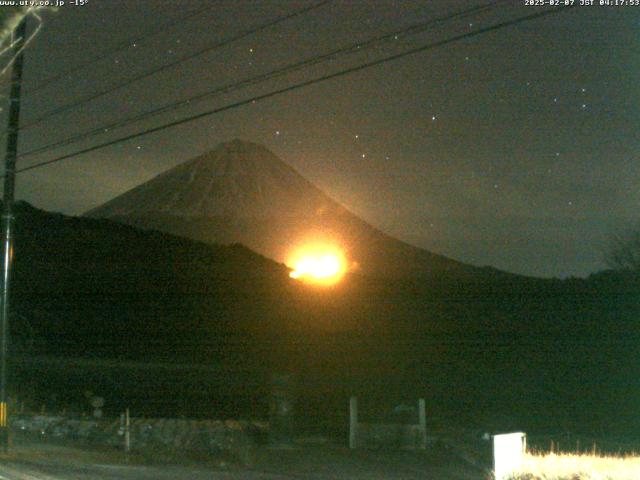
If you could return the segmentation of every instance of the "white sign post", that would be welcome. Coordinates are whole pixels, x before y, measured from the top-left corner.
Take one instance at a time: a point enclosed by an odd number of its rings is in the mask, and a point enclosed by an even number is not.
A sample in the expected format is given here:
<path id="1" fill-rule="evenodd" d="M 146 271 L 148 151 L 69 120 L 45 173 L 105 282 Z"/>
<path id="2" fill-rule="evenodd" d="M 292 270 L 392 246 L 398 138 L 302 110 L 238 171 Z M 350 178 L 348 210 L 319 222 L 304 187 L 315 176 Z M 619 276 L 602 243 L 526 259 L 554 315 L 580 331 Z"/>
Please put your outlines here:
<path id="1" fill-rule="evenodd" d="M 523 464 L 523 459 L 526 448 L 526 434 L 521 432 L 498 435 L 493 435 L 494 461 L 494 470 L 495 480 L 505 480 L 511 475 L 521 469 Z"/>

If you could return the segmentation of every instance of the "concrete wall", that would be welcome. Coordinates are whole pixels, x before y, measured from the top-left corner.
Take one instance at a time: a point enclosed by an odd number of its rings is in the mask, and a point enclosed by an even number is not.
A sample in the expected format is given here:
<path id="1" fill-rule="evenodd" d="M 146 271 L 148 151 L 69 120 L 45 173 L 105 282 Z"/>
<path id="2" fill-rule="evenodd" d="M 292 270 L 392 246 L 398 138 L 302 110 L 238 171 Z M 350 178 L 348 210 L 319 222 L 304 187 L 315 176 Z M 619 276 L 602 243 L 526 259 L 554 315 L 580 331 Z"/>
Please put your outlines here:
<path id="1" fill-rule="evenodd" d="M 384 447 L 406 449 L 418 449 L 423 448 L 423 432 L 419 425 L 400 424 L 364 423 L 359 422 L 357 426 L 358 430 L 358 448 L 379 448 Z"/>

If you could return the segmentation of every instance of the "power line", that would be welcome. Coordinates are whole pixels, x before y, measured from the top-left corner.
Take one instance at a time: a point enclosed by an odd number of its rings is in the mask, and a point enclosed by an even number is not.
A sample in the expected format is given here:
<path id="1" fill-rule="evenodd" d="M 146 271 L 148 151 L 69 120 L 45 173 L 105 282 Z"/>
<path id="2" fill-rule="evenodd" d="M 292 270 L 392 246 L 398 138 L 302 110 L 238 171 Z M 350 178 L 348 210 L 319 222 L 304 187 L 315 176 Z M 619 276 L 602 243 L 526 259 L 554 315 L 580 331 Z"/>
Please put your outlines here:
<path id="1" fill-rule="evenodd" d="M 261 83 L 323 62 L 327 60 L 332 60 L 341 55 L 352 53 L 358 53 L 379 45 L 390 40 L 394 41 L 401 36 L 412 35 L 423 32 L 433 25 L 491 10 L 499 5 L 511 0 L 497 0 L 487 4 L 475 7 L 417 24 L 372 38 L 363 42 L 357 42 L 321 55 L 308 58 L 263 74 L 217 87 L 213 90 L 170 103 L 158 108 L 101 126 L 92 129 L 41 147 L 36 148 L 21 154 L 20 158 L 37 154 L 59 147 L 75 143 L 79 141 L 108 131 L 126 126 L 154 116 L 174 110 L 189 104 L 249 86 Z"/>
<path id="2" fill-rule="evenodd" d="M 40 123 L 52 116 L 65 112 L 91 101 L 119 90 L 136 82 L 150 77 L 158 73 L 165 71 L 189 60 L 193 59 L 242 39 L 296 17 L 302 15 L 319 8 L 331 2 L 333 0 L 323 0 L 315 4 L 296 11 L 292 13 L 282 16 L 224 40 L 218 42 L 212 45 L 196 51 L 177 60 L 130 78 L 101 91 L 49 111 L 20 127 L 20 130 L 24 130 Z"/>
<path id="3" fill-rule="evenodd" d="M 140 43 L 160 33 L 166 32 L 166 30 L 170 29 L 195 17 L 210 9 L 211 5 L 206 6 L 193 12 L 150 29 L 142 35 L 125 41 L 121 43 L 114 48 L 105 52 L 101 53 L 96 56 L 62 72 L 44 79 L 37 85 L 26 91 L 27 94 L 32 94 L 41 90 L 49 87 L 63 78 L 71 74 L 79 71 L 91 65 L 99 62 L 122 51 L 127 50 L 134 44 Z"/>
<path id="4" fill-rule="evenodd" d="M 164 130 L 242 106 L 253 103 L 328 80 L 336 78 L 396 60 L 418 53 L 438 48 L 445 45 L 466 39 L 542 17 L 563 12 L 574 7 L 572 6 L 563 6 L 558 8 L 528 15 L 500 23 L 471 32 L 462 34 L 443 40 L 416 47 L 406 51 L 342 70 L 316 78 L 304 81 L 260 95 L 188 117 L 122 137 L 52 159 L 19 169 L 15 172 L 20 173 L 39 168 L 87 153 L 120 143 Z"/>

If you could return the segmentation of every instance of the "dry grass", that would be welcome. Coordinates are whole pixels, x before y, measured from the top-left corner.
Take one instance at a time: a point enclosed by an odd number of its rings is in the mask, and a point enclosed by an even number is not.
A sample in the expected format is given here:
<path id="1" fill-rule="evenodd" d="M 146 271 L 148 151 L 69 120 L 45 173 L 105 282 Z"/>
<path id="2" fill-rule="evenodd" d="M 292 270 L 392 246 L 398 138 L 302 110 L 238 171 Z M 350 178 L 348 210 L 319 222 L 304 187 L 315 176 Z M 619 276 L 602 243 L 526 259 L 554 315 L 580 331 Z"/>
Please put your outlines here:
<path id="1" fill-rule="evenodd" d="M 621 456 L 599 456 L 587 454 L 550 453 L 548 454 L 526 454 L 522 473 L 514 476 L 512 480 L 640 480 L 640 456 L 635 455 Z"/>

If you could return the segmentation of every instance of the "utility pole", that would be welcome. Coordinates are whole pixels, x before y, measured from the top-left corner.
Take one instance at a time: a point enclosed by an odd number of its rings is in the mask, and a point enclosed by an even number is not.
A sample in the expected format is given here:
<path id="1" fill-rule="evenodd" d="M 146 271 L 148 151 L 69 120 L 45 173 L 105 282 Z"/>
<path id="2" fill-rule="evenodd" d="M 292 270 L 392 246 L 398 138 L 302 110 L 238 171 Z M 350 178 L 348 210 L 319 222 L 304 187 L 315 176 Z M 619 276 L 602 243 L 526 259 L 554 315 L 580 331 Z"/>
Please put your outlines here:
<path id="1" fill-rule="evenodd" d="M 23 50 L 25 42 L 27 17 L 24 17 L 14 32 L 12 37 L 13 49 L 16 54 L 12 68 L 10 102 L 8 120 L 5 168 L 2 221 L 3 236 L 2 267 L 2 279 L 0 299 L 0 441 L 5 454 L 8 450 L 9 442 L 7 387 L 7 359 L 9 338 L 9 301 L 11 270 L 13 255 L 13 228 L 14 218 L 13 209 L 15 186 L 16 163 L 19 125 L 21 87 L 23 64 Z"/>

